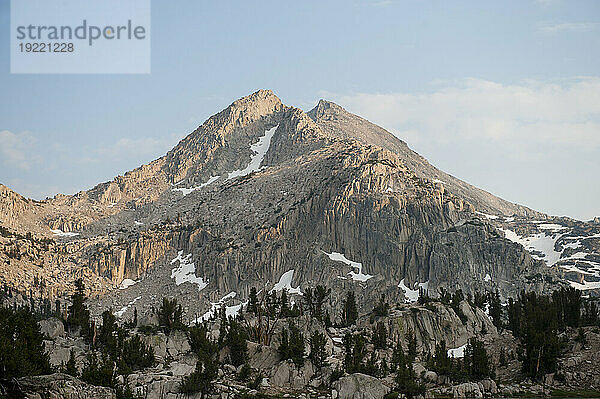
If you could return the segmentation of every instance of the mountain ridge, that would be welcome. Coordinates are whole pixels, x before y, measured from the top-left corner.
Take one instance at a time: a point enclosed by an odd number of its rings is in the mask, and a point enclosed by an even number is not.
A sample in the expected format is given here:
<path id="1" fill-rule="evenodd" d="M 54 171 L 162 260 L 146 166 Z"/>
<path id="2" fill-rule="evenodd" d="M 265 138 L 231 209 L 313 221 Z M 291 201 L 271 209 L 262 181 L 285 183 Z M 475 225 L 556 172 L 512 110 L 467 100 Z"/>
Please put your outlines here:
<path id="1" fill-rule="evenodd" d="M 171 295 L 185 299 L 187 315 L 204 310 L 234 291 L 239 299 L 247 297 L 249 288 L 275 282 L 289 274 L 294 288 L 325 284 L 334 288 L 333 302 L 340 301 L 341 293 L 352 288 L 364 304 L 382 294 L 401 298 L 420 284 L 426 284 L 433 296 L 441 289 L 454 290 L 458 285 L 467 292 L 498 289 L 505 296 L 526 288 L 542 292 L 558 282 L 557 267 L 546 267 L 543 256 L 534 257 L 518 239 L 508 240 L 500 229 L 515 229 L 510 223 L 526 223 L 533 218 L 546 221 L 549 216 L 501 199 L 438 170 L 394 135 L 333 103 L 322 100 L 309 113 L 283 103 L 272 91 L 261 90 L 238 100 L 212 116 L 159 159 L 73 196 L 58 196 L 39 205 L 41 212 L 25 211 L 32 219 L 22 226 L 36 226 L 36 233 L 55 239 L 66 255 L 57 255 L 53 261 L 89 269 L 107 284 L 117 288 L 125 280 L 137 283 L 122 290 L 102 291 L 98 304 L 119 309 L 140 296 L 140 306 L 153 306 L 156 293 L 168 286 Z M 192 281 L 204 281 L 200 290 L 194 282 L 175 283 L 173 276 L 177 268 L 194 273 Z M 330 258 L 333 253 L 343 254 L 347 263 Z M 61 289 L 69 291 L 69 278 Z M 556 248 L 564 241 L 552 240 Z"/>

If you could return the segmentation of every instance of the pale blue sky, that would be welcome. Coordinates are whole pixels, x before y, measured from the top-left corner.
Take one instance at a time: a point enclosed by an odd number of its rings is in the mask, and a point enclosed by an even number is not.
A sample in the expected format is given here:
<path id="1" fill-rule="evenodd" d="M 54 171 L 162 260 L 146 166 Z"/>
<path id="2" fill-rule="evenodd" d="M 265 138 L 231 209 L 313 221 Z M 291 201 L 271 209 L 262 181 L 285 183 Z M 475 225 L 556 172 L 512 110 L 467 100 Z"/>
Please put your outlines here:
<path id="1" fill-rule="evenodd" d="M 600 214 L 600 1 L 529 0 L 493 2 L 471 1 L 385 1 L 220 2 L 198 1 L 152 2 L 152 73 L 147 75 L 10 75 L 9 70 L 9 1 L 0 0 L 0 181 L 23 194 L 37 198 L 86 189 L 158 157 L 207 118 L 238 98 L 261 88 L 271 88 L 287 104 L 309 110 L 320 97 L 328 98 L 392 131 L 440 168 L 504 198 L 553 214 L 587 219 Z"/>

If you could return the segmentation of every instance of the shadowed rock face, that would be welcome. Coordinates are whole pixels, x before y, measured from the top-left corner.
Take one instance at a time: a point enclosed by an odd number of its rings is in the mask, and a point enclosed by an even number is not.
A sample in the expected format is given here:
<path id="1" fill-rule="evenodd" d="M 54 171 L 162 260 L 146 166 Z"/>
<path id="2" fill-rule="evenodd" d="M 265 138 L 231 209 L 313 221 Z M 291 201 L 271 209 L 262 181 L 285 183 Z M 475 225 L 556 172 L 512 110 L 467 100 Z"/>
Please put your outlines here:
<path id="1" fill-rule="evenodd" d="M 50 228 L 78 232 L 78 237 L 56 237 L 60 250 L 46 262 L 84 267 L 116 287 L 125 279 L 140 281 L 124 290 L 115 289 L 98 301 L 98 309 L 109 306 L 131 312 L 134 299 L 138 310 L 155 306 L 164 294 L 182 299 L 188 318 L 201 314 L 229 293 L 235 291 L 237 300 L 245 300 L 251 287 L 271 286 L 292 269 L 291 287 L 303 289 L 320 283 L 333 287 L 332 304 L 339 302 L 342 292 L 355 289 L 360 303 L 368 309 L 382 292 L 393 298 L 404 298 L 404 291 L 397 286 L 402 281 L 410 288 L 425 281 L 432 296 L 440 286 L 452 290 L 498 289 L 506 295 L 526 287 L 541 290 L 555 279 L 547 267 L 531 258 L 524 248 L 505 239 L 478 211 L 502 215 L 544 215 L 504 201 L 438 170 L 388 132 L 324 100 L 308 113 L 285 105 L 270 91 L 262 90 L 237 101 L 209 119 L 164 156 L 133 171 L 73 196 L 57 196 L 38 205 L 36 212 L 26 207 L 17 213 L 39 232 L 48 234 Z M 194 279 L 201 277 L 208 285 L 199 291 L 199 285 L 186 281 L 177 286 L 174 275 L 191 267 Z M 3 205 L 2 220 L 14 218 L 5 210 L 15 208 Z M 345 261 L 332 260 L 328 254 L 342 253 Z"/>

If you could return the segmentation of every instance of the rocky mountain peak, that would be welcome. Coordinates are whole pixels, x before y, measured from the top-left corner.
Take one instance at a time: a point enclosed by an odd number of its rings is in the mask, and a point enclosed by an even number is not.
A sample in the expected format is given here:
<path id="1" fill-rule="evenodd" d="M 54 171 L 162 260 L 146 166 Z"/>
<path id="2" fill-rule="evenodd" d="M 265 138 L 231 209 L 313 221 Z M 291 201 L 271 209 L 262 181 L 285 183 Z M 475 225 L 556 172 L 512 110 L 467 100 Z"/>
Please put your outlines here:
<path id="1" fill-rule="evenodd" d="M 333 102 L 324 99 L 320 99 L 318 103 L 312 110 L 308 111 L 308 115 L 314 120 L 327 114 L 331 114 L 347 112 L 344 108 Z"/>

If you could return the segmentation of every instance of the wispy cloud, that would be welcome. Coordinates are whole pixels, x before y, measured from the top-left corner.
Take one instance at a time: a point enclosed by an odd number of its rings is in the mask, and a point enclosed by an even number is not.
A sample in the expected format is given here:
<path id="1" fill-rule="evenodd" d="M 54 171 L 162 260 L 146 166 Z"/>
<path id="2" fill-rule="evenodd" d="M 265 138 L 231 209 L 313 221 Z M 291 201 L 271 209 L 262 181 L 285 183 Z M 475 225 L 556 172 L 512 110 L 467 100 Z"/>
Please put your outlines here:
<path id="1" fill-rule="evenodd" d="M 22 169 L 26 170 L 31 168 L 33 159 L 28 150 L 36 139 L 28 133 L 21 133 L 17 134 L 7 130 L 0 131 L 0 164 L 3 164 L 5 167 Z"/>
<path id="2" fill-rule="evenodd" d="M 598 213 L 599 186 L 589 182 L 596 182 L 599 171 L 600 147 L 600 77 L 582 77 L 549 82 L 531 81 L 508 84 L 478 79 L 439 83 L 428 91 L 383 93 L 320 93 L 322 97 L 328 98 L 390 131 L 442 169 L 510 200 L 524 203 L 537 209 L 555 214 L 566 214 L 586 220 Z"/>
<path id="3" fill-rule="evenodd" d="M 574 22 L 552 23 L 545 22 L 538 24 L 537 28 L 537 32 L 543 34 L 557 34 L 563 32 L 589 32 L 595 30 L 599 23 L 591 22 Z"/>
<path id="4" fill-rule="evenodd" d="M 118 174 L 150 162 L 163 155 L 176 144 L 181 137 L 175 134 L 158 137 L 123 137 L 99 146 L 78 146 L 77 151 L 73 150 L 74 143 L 49 141 L 44 135 L 26 132 L 16 133 L 6 130 L 0 132 L 0 182 L 9 185 L 22 194 L 35 198 L 45 198 L 58 192 L 71 193 L 88 188 L 99 182 L 111 179 Z"/>
<path id="5" fill-rule="evenodd" d="M 538 153 L 540 146 L 563 146 L 582 151 L 600 150 L 600 78 L 579 78 L 572 80 L 552 83 L 526 82 L 521 84 L 507 85 L 479 79 L 467 79 L 429 93 L 369 93 L 339 94 L 325 93 L 351 110 L 388 128 L 410 143 L 417 144 L 422 141 L 433 140 L 440 142 L 459 140 L 471 141 L 486 140 L 508 145 L 508 152 L 517 155 Z"/>

